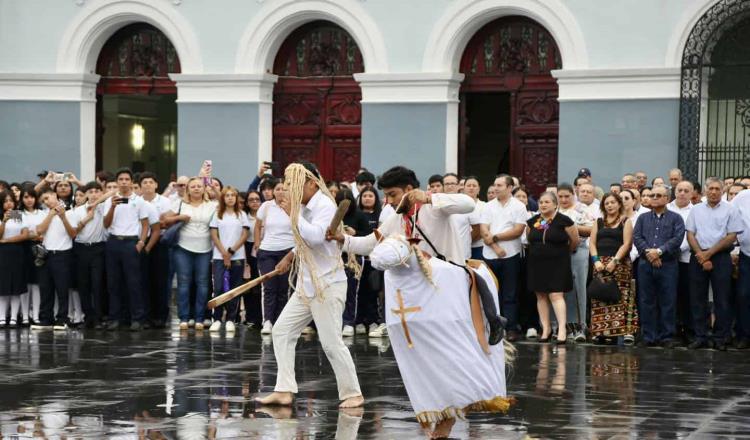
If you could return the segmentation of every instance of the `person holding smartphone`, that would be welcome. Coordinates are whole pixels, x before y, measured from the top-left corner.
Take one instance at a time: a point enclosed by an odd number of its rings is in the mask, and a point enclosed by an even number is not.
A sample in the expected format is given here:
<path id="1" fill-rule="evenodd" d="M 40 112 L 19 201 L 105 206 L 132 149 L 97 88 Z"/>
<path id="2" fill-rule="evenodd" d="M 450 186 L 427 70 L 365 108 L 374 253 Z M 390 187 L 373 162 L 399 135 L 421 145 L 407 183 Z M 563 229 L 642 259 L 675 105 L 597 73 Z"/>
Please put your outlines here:
<path id="1" fill-rule="evenodd" d="M 32 329 L 44 329 L 65 330 L 68 326 L 68 296 L 72 281 L 72 254 L 73 240 L 77 233 L 73 225 L 77 223 L 75 211 L 66 211 L 64 205 L 53 190 L 47 189 L 41 194 L 41 200 L 48 209 L 48 214 L 42 223 L 37 226 L 37 233 L 44 237 L 42 244 L 46 250 L 47 254 L 39 271 L 39 278 L 41 294 L 41 304 L 38 324 L 34 325 Z M 54 317 L 55 298 L 57 298 L 58 306 L 57 313 Z"/>
<path id="2" fill-rule="evenodd" d="M 1 191 L 0 200 L 2 204 L 2 215 L 0 223 L 0 329 L 7 325 L 13 328 L 18 324 L 16 320 L 20 307 L 20 295 L 26 292 L 27 288 L 25 281 L 25 275 L 22 243 L 28 238 L 28 228 L 23 224 L 20 212 L 16 210 L 16 199 L 14 193 L 10 191 Z M 10 308 L 10 322 L 5 321 Z"/>
<path id="3" fill-rule="evenodd" d="M 105 215 L 103 221 L 104 227 L 108 229 L 109 237 L 105 246 L 107 282 L 109 297 L 109 319 L 108 330 L 117 330 L 121 324 L 125 324 L 125 319 L 120 309 L 122 304 L 127 304 L 130 310 L 130 331 L 140 331 L 146 318 L 143 302 L 143 282 L 140 267 L 141 254 L 146 247 L 149 228 L 149 210 L 146 202 L 132 191 L 133 173 L 129 168 L 122 168 L 115 174 L 119 190 L 102 204 Z"/>

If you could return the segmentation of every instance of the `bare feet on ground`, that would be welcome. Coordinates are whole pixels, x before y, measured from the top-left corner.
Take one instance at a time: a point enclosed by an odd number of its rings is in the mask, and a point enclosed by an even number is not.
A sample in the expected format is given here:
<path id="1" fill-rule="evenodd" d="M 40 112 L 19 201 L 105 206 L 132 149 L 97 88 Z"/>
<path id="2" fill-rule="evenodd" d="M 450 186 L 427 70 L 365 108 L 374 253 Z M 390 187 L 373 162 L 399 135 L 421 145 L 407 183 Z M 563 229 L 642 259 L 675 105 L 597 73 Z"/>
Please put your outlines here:
<path id="1" fill-rule="evenodd" d="M 455 423 L 455 419 L 451 418 L 442 421 L 437 424 L 434 431 L 431 433 L 430 438 L 433 439 L 444 439 L 449 437 L 452 428 Z"/>
<path id="2" fill-rule="evenodd" d="M 364 399 L 362 395 L 358 396 L 357 396 L 349 398 L 345 400 L 341 403 L 339 407 L 343 409 L 348 408 L 355 408 L 360 407 L 364 405 Z"/>
<path id="3" fill-rule="evenodd" d="M 292 405 L 293 399 L 293 394 L 288 392 L 274 392 L 263 398 L 258 397 L 254 400 L 262 405 L 273 405 L 288 406 Z"/>

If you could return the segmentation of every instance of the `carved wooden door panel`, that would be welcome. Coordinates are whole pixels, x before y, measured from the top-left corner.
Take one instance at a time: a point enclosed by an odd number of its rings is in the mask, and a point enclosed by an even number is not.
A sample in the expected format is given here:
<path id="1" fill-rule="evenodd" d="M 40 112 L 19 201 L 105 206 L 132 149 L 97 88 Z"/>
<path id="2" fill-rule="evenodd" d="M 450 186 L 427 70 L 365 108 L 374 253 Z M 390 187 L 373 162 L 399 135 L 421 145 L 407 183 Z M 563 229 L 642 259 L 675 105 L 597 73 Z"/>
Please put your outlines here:
<path id="1" fill-rule="evenodd" d="M 486 25 L 473 36 L 463 53 L 459 70 L 466 75 L 461 87 L 462 97 L 465 93 L 498 92 L 509 93 L 510 97 L 510 173 L 520 178 L 532 193 L 537 194 L 544 190 L 546 184 L 557 180 L 557 156 L 559 119 L 558 88 L 556 80 L 551 76 L 551 70 L 562 68 L 559 51 L 553 38 L 541 25 L 525 17 L 504 17 Z M 467 121 L 464 105 L 459 108 L 459 152 L 465 152 Z M 459 157 L 459 164 L 465 163 L 465 157 Z"/>
<path id="2" fill-rule="evenodd" d="M 273 158 L 284 167 L 295 161 L 309 161 L 315 163 L 326 180 L 352 181 L 360 166 L 361 134 L 361 91 L 352 74 L 364 70 L 361 54 L 353 40 L 343 29 L 329 22 L 313 22 L 298 29 L 290 35 L 279 50 L 274 65 L 274 73 L 281 76 L 274 90 L 273 130 Z"/>

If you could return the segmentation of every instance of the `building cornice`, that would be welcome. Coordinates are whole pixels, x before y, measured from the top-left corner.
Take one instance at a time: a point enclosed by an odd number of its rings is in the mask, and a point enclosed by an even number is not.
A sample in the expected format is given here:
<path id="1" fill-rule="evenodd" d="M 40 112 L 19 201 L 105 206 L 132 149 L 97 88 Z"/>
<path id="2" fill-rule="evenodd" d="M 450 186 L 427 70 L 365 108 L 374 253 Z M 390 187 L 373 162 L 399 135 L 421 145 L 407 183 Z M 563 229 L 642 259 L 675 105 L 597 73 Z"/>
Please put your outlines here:
<path id="1" fill-rule="evenodd" d="M 559 90 L 559 102 L 573 101 L 630 100 L 655 99 L 678 99 L 680 95 L 680 78 L 681 72 L 679 68 L 649 67 L 650 68 L 608 69 L 556 70 L 551 73 L 558 80 Z"/>
<path id="2" fill-rule="evenodd" d="M 19 101 L 59 101 L 96 102 L 96 87 L 100 75 L 80 73 L 4 73 L 0 72 L 0 100 L 6 101 L 10 100 Z"/>
<path id="3" fill-rule="evenodd" d="M 354 75 L 355 80 L 359 82 L 362 92 L 362 103 L 439 103 L 458 102 L 460 85 L 465 75 L 458 73 L 431 73 L 360 73 Z"/>
<path id="4" fill-rule="evenodd" d="M 177 103 L 272 103 L 273 97 L 273 86 L 279 78 L 275 75 L 269 74 L 169 74 L 170 78 L 177 83 L 178 98 Z"/>

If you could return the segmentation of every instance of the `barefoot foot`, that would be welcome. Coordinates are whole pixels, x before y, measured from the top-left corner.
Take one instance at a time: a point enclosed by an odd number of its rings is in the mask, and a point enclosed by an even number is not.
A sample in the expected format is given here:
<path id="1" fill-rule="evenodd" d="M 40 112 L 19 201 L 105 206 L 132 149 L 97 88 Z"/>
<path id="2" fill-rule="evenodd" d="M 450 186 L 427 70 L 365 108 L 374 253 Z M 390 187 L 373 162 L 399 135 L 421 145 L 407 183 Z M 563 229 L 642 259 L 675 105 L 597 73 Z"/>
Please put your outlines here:
<path id="1" fill-rule="evenodd" d="M 339 408 L 345 409 L 346 408 L 355 408 L 360 407 L 364 405 L 364 399 L 362 395 L 352 397 L 345 400 L 340 404 Z"/>
<path id="2" fill-rule="evenodd" d="M 453 418 L 449 418 L 451 419 L 446 419 L 440 422 L 435 426 L 435 430 L 431 433 L 430 438 L 433 439 L 444 439 L 449 437 L 451 431 L 454 424 L 456 420 Z"/>
<path id="3" fill-rule="evenodd" d="M 289 392 L 274 392 L 263 398 L 255 398 L 254 401 L 262 405 L 270 405 L 291 406 L 293 401 L 293 394 Z"/>

